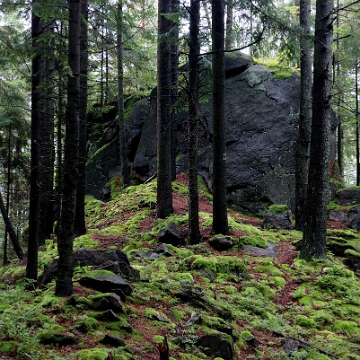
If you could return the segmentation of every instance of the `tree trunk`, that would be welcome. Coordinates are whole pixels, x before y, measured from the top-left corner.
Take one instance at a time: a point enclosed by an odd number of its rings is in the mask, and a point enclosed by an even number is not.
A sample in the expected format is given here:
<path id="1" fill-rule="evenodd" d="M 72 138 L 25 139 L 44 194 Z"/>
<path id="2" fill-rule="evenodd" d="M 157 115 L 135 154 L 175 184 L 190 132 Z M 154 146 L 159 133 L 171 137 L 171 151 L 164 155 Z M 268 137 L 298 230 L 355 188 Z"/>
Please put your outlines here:
<path id="1" fill-rule="evenodd" d="M 40 215 L 41 221 L 40 226 L 41 232 L 39 240 L 39 245 L 45 245 L 45 239 L 50 237 L 53 232 L 53 228 L 54 218 L 53 214 L 54 204 L 54 195 L 53 191 L 54 179 L 54 117 L 55 110 L 54 95 L 54 81 L 53 76 L 54 66 L 54 62 L 51 45 L 53 45 L 52 34 L 54 26 L 54 20 L 49 20 L 45 25 L 45 29 L 46 35 L 50 40 L 46 46 L 45 50 L 47 53 L 44 57 L 43 61 L 44 71 L 44 99 L 42 104 L 44 111 L 43 121 L 41 126 L 40 139 L 40 153 L 41 169 L 39 182 L 41 187 L 41 195 Z"/>
<path id="2" fill-rule="evenodd" d="M 310 0 L 300 0 L 300 25 L 303 32 L 300 36 L 300 46 L 301 50 L 300 65 L 300 73 L 301 77 L 300 84 L 300 105 L 299 130 L 297 142 L 296 155 L 295 186 L 295 208 L 296 230 L 303 230 L 304 226 L 304 209 L 305 205 L 308 180 L 308 172 L 310 147 L 311 125 L 311 105 L 312 101 L 311 97 L 312 83 L 311 45 L 310 32 Z"/>
<path id="3" fill-rule="evenodd" d="M 28 258 L 27 256 L 26 278 L 34 280 L 37 280 L 38 268 L 38 247 L 40 236 L 40 208 L 41 190 L 39 182 L 40 174 L 40 147 L 39 136 L 41 129 L 40 125 L 42 116 L 41 105 L 41 100 L 43 96 L 42 92 L 39 87 L 41 74 L 41 53 L 37 41 L 42 31 L 42 22 L 39 16 L 38 17 L 33 9 L 31 26 L 33 55 L 32 60 L 32 74 L 31 97 L 31 149 L 30 198 L 29 221 Z M 32 2 L 32 8 L 34 9 L 41 5 L 35 0 Z"/>
<path id="4" fill-rule="evenodd" d="M 122 0 L 118 1 L 117 14 L 117 49 L 118 71 L 118 98 L 119 130 L 119 141 L 120 157 L 122 173 L 123 183 L 126 187 L 130 185 L 130 181 L 128 161 L 127 146 L 127 140 L 125 123 L 124 108 L 124 85 L 123 62 L 123 15 Z"/>
<path id="5" fill-rule="evenodd" d="M 359 186 L 360 182 L 360 148 L 359 123 L 359 111 L 358 90 L 358 62 L 356 59 L 355 68 L 355 110 L 356 138 L 356 185 Z"/>
<path id="6" fill-rule="evenodd" d="M 157 72 L 158 76 L 157 81 L 158 85 L 157 94 L 157 135 L 158 139 L 157 150 L 157 216 L 160 218 L 165 218 L 173 212 L 172 198 L 171 169 L 171 128 L 170 105 L 171 100 L 170 77 L 170 60 L 169 45 L 166 36 L 169 30 L 169 22 L 164 15 L 169 13 L 170 3 L 168 0 L 158 0 L 158 49 Z"/>
<path id="7" fill-rule="evenodd" d="M 197 173 L 197 154 L 198 134 L 199 98 L 198 100 L 199 85 L 198 56 L 200 51 L 200 47 L 198 38 L 199 34 L 200 12 L 200 0 L 191 0 L 190 5 L 190 24 L 189 57 L 189 108 L 188 131 L 188 183 L 189 193 L 188 197 L 189 209 L 189 236 L 188 240 L 190 244 L 196 244 L 200 242 L 199 219 L 199 207 Z"/>
<path id="8" fill-rule="evenodd" d="M 15 252 L 19 259 L 22 259 L 24 256 L 24 254 L 15 231 L 9 218 L 3 200 L 1 192 L 0 193 L 0 210 L 2 214 L 6 228 L 6 230 L 9 234 Z"/>
<path id="9" fill-rule="evenodd" d="M 313 103 L 312 118 L 312 126 L 310 156 L 309 172 L 305 219 L 303 239 L 301 246 L 300 257 L 307 260 L 315 259 L 322 259 L 326 258 L 326 242 L 327 208 L 329 197 L 329 144 L 331 117 L 332 75 L 332 29 L 333 19 L 332 15 L 333 7 L 333 0 L 317 0 L 316 5 L 315 37 L 314 50 L 314 75 L 313 98 L 317 100 Z"/>
<path id="10" fill-rule="evenodd" d="M 76 203 L 76 196 L 79 172 L 78 169 L 79 145 L 79 129 L 80 85 L 80 39 L 81 17 L 80 4 L 81 0 L 68 0 L 69 12 L 69 58 L 68 60 L 71 73 L 68 77 L 67 111 L 66 114 L 66 134 L 64 150 L 64 170 L 63 193 L 61 214 L 58 238 L 58 251 L 59 255 L 58 268 L 58 274 L 55 293 L 58 296 L 68 296 L 73 293 L 72 274 L 72 263 L 74 231 L 74 226 Z"/>
<path id="11" fill-rule="evenodd" d="M 179 39 L 179 24 L 175 22 L 170 22 L 171 32 L 170 62 L 171 72 L 171 113 L 170 111 L 171 123 L 171 179 L 174 180 L 176 179 L 176 156 L 177 138 L 176 134 L 177 128 L 177 124 L 176 103 L 178 99 L 178 75 L 179 53 L 178 45 Z M 176 13 L 179 11 L 180 1 L 178 0 L 171 0 L 170 8 L 170 13 Z"/>
<path id="12" fill-rule="evenodd" d="M 225 116 L 225 83 L 224 60 L 224 0 L 212 0 L 212 49 L 213 53 L 212 58 L 212 74 L 213 88 L 212 93 L 213 101 L 212 105 L 213 109 L 213 177 L 212 181 L 213 187 L 213 222 L 212 233 L 219 234 L 227 235 L 229 231 L 228 227 L 227 210 L 226 172 L 226 170 Z"/>
<path id="13" fill-rule="evenodd" d="M 88 0 L 81 0 L 81 13 L 80 46 L 80 97 L 79 120 L 79 173 L 76 203 L 76 214 L 74 226 L 74 236 L 76 237 L 86 233 L 85 214 L 86 177 L 86 161 L 87 156 L 86 152 L 87 132 L 87 97 L 88 55 Z"/>
<path id="14" fill-rule="evenodd" d="M 9 216 L 10 202 L 10 193 L 11 173 L 11 123 L 9 124 L 8 133 L 8 142 L 7 171 L 7 188 L 6 209 L 6 213 L 7 217 Z M 5 229 L 4 238 L 4 252 L 3 261 L 4 267 L 8 262 L 7 250 L 8 244 L 8 233 L 7 229 Z"/>

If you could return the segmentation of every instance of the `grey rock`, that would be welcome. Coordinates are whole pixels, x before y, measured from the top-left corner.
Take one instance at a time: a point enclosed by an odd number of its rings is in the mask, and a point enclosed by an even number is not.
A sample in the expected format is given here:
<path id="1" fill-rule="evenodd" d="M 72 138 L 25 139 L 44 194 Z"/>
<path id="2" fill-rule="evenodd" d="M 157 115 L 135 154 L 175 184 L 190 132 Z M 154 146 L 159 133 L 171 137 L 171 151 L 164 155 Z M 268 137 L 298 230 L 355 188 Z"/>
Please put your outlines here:
<path id="1" fill-rule="evenodd" d="M 277 256 L 276 252 L 277 246 L 274 244 L 269 243 L 266 249 L 252 246 L 248 245 L 243 245 L 242 250 L 247 253 L 257 256 L 267 256 L 275 258 Z"/>
<path id="2" fill-rule="evenodd" d="M 220 336 L 214 335 L 205 335 L 200 337 L 197 342 L 197 346 L 201 347 L 204 353 L 212 358 L 219 357 L 223 358 L 225 360 L 232 360 L 234 357 L 234 349 L 232 341 L 228 341 Z"/>
<path id="3" fill-rule="evenodd" d="M 183 240 L 180 233 L 177 228 L 175 223 L 171 222 L 170 221 L 169 225 L 159 231 L 158 237 L 158 241 L 159 243 L 163 243 L 170 244 L 174 246 L 179 246 L 183 244 Z"/>
<path id="4" fill-rule="evenodd" d="M 82 277 L 79 281 L 80 285 L 91 288 L 104 293 L 109 292 L 114 292 L 119 295 L 123 299 L 125 295 L 130 295 L 132 292 L 132 288 L 128 284 L 121 276 L 114 274 L 110 275 L 102 275 L 86 276 Z"/>
<path id="5" fill-rule="evenodd" d="M 197 312 L 193 312 L 191 315 L 191 317 L 186 321 L 185 326 L 191 326 L 195 324 L 200 324 L 202 321 L 201 315 Z"/>
<path id="6" fill-rule="evenodd" d="M 96 319 L 101 321 L 110 322 L 115 322 L 120 321 L 119 317 L 111 310 L 107 310 L 102 313 L 96 314 Z"/>
<path id="7" fill-rule="evenodd" d="M 292 219 L 292 215 L 291 211 L 288 211 L 282 214 L 279 214 L 268 212 L 264 214 L 264 216 L 262 224 L 262 228 L 265 229 L 286 229 L 290 230 L 293 229 L 292 222 L 291 224 Z"/>
<path id="8" fill-rule="evenodd" d="M 347 206 L 351 205 L 360 204 L 360 190 L 355 188 L 347 188 L 349 189 L 344 189 L 337 192 L 336 197 L 337 203 L 340 205 Z"/>
<path id="9" fill-rule="evenodd" d="M 115 347 L 125 346 L 125 340 L 120 337 L 119 337 L 112 335 L 106 334 L 104 338 L 101 341 L 101 343 Z"/>
<path id="10" fill-rule="evenodd" d="M 291 339 L 287 339 L 284 344 L 283 347 L 284 350 L 287 355 L 291 355 L 293 352 L 298 351 L 299 347 L 299 342 L 295 340 Z"/>
<path id="11" fill-rule="evenodd" d="M 221 251 L 225 251 L 230 249 L 234 246 L 234 242 L 230 239 L 225 237 L 213 237 L 213 238 L 209 240 L 209 242 L 210 246 L 216 250 Z"/>
<path id="12" fill-rule="evenodd" d="M 360 229 L 360 205 L 356 205 L 358 206 L 355 206 L 348 211 L 346 217 L 346 226 L 347 226 L 357 231 L 359 231 Z"/>
<path id="13" fill-rule="evenodd" d="M 76 266 L 92 266 L 111 270 L 115 273 L 127 276 L 133 280 L 139 280 L 140 278 L 139 271 L 131 267 L 126 254 L 119 250 L 100 250 L 84 248 L 74 250 L 73 255 L 73 268 Z M 45 269 L 43 273 L 39 276 L 38 283 L 40 287 L 48 283 L 57 277 L 58 267 L 58 260 L 54 259 Z"/>

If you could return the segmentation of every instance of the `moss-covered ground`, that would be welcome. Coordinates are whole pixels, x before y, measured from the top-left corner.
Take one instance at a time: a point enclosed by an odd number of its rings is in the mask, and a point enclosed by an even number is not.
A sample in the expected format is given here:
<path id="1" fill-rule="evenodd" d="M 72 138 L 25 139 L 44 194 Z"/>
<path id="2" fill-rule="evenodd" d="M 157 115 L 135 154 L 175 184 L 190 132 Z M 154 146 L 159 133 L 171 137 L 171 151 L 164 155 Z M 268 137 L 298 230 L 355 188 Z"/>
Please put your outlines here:
<path id="1" fill-rule="evenodd" d="M 308 263 L 299 259 L 294 245 L 301 239 L 301 232 L 285 230 L 261 230 L 261 220 L 229 210 L 230 235 L 235 245 L 228 251 L 220 252 L 211 248 L 208 241 L 211 237 L 211 197 L 201 183 L 200 217 L 202 241 L 199 245 L 176 247 L 168 245 L 168 250 L 173 256 L 161 256 L 155 259 L 138 255 L 156 246 L 158 231 L 173 221 L 186 239 L 187 221 L 187 190 L 184 176 L 180 176 L 174 184 L 174 214 L 164 220 L 156 219 L 156 181 L 115 192 L 111 201 L 104 203 L 89 197 L 86 202 L 88 232 L 75 240 L 74 247 L 111 248 L 120 249 L 128 255 L 131 265 L 140 271 L 141 281 L 131 283 L 132 293 L 123 304 L 124 313 L 117 313 L 118 321 L 106 321 L 94 304 L 102 297 L 100 293 L 80 286 L 76 280 L 88 270 L 77 267 L 74 277 L 75 300 L 54 297 L 54 281 L 43 288 L 26 291 L 25 266 L 14 260 L 11 264 L 0 269 L 0 359 L 28 359 L 35 360 L 60 359 L 79 360 L 134 359 L 138 360 L 159 359 L 158 347 L 166 335 L 170 350 L 170 359 L 212 359 L 196 343 L 197 336 L 208 334 L 216 334 L 234 343 L 234 359 L 360 359 L 360 281 L 358 275 L 344 265 L 343 258 L 334 256 L 330 251 L 326 261 Z M 328 229 L 329 242 L 339 244 L 351 242 L 352 251 L 359 252 L 360 234 L 350 230 Z M 49 239 L 39 253 L 39 272 L 56 257 L 56 239 Z M 264 250 L 269 243 L 277 245 L 277 257 L 256 255 L 241 250 L 243 245 L 255 246 Z M 122 337 L 126 345 L 114 347 L 100 343 L 106 334 Z M 176 294 L 191 290 L 196 301 L 182 301 Z M 285 352 L 284 345 L 290 340 L 297 340 L 297 345 L 290 354 Z M 69 338 L 76 338 L 74 343 L 66 342 Z"/>

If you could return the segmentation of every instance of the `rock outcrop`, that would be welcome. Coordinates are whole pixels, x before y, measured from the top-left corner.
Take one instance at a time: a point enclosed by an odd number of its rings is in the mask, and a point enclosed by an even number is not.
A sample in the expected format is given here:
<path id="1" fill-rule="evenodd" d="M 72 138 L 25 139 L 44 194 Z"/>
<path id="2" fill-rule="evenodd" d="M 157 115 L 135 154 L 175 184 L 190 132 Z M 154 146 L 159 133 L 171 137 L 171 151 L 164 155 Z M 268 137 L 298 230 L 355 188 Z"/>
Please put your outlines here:
<path id="1" fill-rule="evenodd" d="M 294 208 L 295 166 L 295 150 L 298 127 L 299 101 L 299 75 L 295 73 L 286 79 L 279 79 L 262 65 L 253 64 L 251 57 L 241 54 L 226 56 L 226 113 L 227 189 L 229 202 L 238 210 L 246 210 L 252 213 L 262 214 L 270 204 L 287 204 L 290 208 Z M 149 109 L 146 119 L 139 122 L 132 118 L 128 124 L 141 124 L 141 136 L 137 133 L 137 146 L 135 151 L 133 140 L 130 159 L 133 178 L 143 181 L 156 173 L 156 88 L 150 95 Z M 206 180 L 210 189 L 212 184 L 212 118 L 211 91 L 207 91 L 209 100 L 201 103 L 202 113 L 198 168 L 199 172 Z M 109 168 L 108 162 L 100 159 L 103 155 L 99 154 L 92 160 L 94 165 L 88 168 L 89 177 L 88 192 L 98 198 L 104 200 L 106 192 L 106 182 L 116 171 L 118 163 Z M 177 130 L 177 173 L 185 172 L 187 167 L 186 144 L 186 113 L 180 113 L 178 117 Z M 110 152 L 110 146 L 117 147 L 117 140 L 105 150 Z M 332 126 L 333 132 L 337 126 L 335 117 Z M 98 180 L 96 186 L 98 190 L 94 190 L 94 179 Z M 211 67 L 211 62 L 204 60 L 206 66 Z M 145 106 L 145 101 L 134 106 Z M 134 116 L 140 112 L 134 110 Z M 112 155 L 105 155 L 108 160 Z M 130 127 L 129 132 L 134 133 Z"/>

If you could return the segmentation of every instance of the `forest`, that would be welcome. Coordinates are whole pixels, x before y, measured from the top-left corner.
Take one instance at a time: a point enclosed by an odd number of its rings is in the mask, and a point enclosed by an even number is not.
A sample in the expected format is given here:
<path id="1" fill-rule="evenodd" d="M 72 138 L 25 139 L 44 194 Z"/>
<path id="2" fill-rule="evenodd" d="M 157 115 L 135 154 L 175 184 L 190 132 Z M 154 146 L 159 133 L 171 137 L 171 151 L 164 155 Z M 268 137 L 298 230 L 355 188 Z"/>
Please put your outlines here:
<path id="1" fill-rule="evenodd" d="M 140 262 L 126 279 L 135 283 L 118 292 L 134 306 L 141 304 L 133 292 L 141 278 L 159 275 L 166 265 L 149 264 L 143 258 L 163 229 L 170 232 L 173 224 L 181 229 L 181 241 L 176 244 L 169 243 L 169 252 L 181 258 L 181 266 L 168 262 L 176 282 L 194 282 L 226 283 L 225 289 L 212 289 L 231 299 L 234 283 L 243 282 L 239 289 L 255 299 L 261 292 L 264 304 L 282 290 L 281 307 L 291 291 L 302 304 L 324 312 L 323 317 L 296 313 L 296 326 L 280 323 L 275 326 L 270 307 L 244 308 L 270 322 L 253 324 L 249 331 L 239 322 L 248 320 L 238 314 L 235 335 L 227 333 L 237 345 L 226 346 L 230 355 L 203 352 L 212 358 L 283 358 L 262 349 L 268 329 L 280 337 L 295 341 L 297 345 L 284 353 L 300 359 L 360 358 L 360 351 L 357 347 L 357 321 L 350 322 L 359 315 L 353 292 L 357 285 L 358 234 L 342 218 L 329 230 L 329 223 L 341 212 L 355 213 L 357 202 L 345 202 L 337 192 L 346 189 L 356 194 L 360 191 L 359 56 L 359 1 L 308 0 L 292 1 L 191 0 L 182 2 L 174 0 L 105 1 L 101 0 L 31 1 L 3 0 L 0 4 L 0 127 L 0 208 L 3 220 L 0 225 L 1 290 L 10 290 L 5 297 L 20 296 L 14 291 L 20 286 L 32 296 L 40 296 L 47 274 L 56 258 L 56 274 L 40 301 L 47 314 L 66 311 L 65 304 L 81 309 L 101 310 L 97 302 L 101 297 L 93 293 L 81 294 L 78 283 L 90 281 L 78 278 L 88 264 L 77 259 L 79 248 L 118 249 L 126 258 L 125 264 L 140 256 Z M 225 56 L 242 52 L 275 74 L 299 74 L 298 131 L 294 157 L 295 207 L 289 210 L 282 204 L 271 204 L 291 215 L 289 228 L 268 230 L 254 214 L 239 214 L 227 200 Z M 135 100 L 149 98 L 156 89 L 156 174 L 142 183 L 135 181 L 129 158 L 127 122 L 129 110 Z M 101 151 L 106 137 L 112 130 L 118 140 L 120 175 L 107 202 L 101 203 L 87 195 L 87 172 L 92 158 Z M 210 189 L 205 186 L 198 172 L 198 153 L 202 122 L 201 105 L 211 101 L 212 117 L 212 176 Z M 173 348 L 180 354 L 179 345 L 171 339 L 173 328 L 165 324 L 166 331 L 152 349 L 133 356 L 100 350 L 100 355 L 83 353 L 73 359 L 145 359 L 151 351 L 159 353 L 154 358 L 169 359 Z M 39 354 L 27 342 L 28 349 L 19 351 L 17 336 L 9 326 L 0 340 L 0 354 L 19 359 L 65 358 L 56 349 Z M 312 288 L 300 287 L 309 280 L 312 271 L 323 277 L 315 280 L 316 294 L 323 289 L 331 299 L 340 295 L 347 299 L 348 313 L 338 318 L 333 308 L 322 308 L 327 299 L 313 297 L 308 305 L 305 298 Z M 186 112 L 187 173 L 177 174 L 176 120 Z M 196 287 L 177 293 L 190 292 L 191 304 L 217 313 L 218 318 L 233 318 L 217 303 L 209 301 Z M 270 250 L 273 243 L 284 252 L 269 260 L 243 260 L 242 245 Z M 350 352 L 313 343 L 318 327 L 339 335 Z M 34 337 L 43 345 L 60 342 L 47 338 L 50 322 L 40 318 L 26 329 L 43 328 L 44 332 Z M 146 317 L 155 317 L 157 321 L 172 324 L 188 314 L 182 310 L 167 316 L 148 309 Z M 207 327 L 217 329 L 228 326 L 219 320 L 207 319 L 203 313 L 203 320 Z M 261 266 L 271 273 L 269 283 L 251 271 L 266 273 Z M 342 289 L 335 276 L 344 276 L 350 284 Z M 196 348 L 197 355 L 177 355 L 179 359 L 203 358 Z M 337 122 L 335 143 L 331 141 L 332 121 Z M 1 317 L 8 309 L 0 306 L 0 328 L 5 324 Z M 146 217 L 151 218 L 151 231 L 143 224 Z M 179 219 L 180 201 L 187 215 Z M 252 286 L 245 273 L 260 283 Z M 116 334 L 124 332 L 124 328 L 112 328 Z M 295 275 L 303 280 L 297 289 Z M 189 326 L 202 323 L 190 318 Z M 334 324 L 328 324 L 327 316 L 335 318 Z M 333 256 L 345 256 L 345 264 Z M 145 288 L 138 288 L 139 293 L 145 297 Z M 63 346 L 73 345 L 67 337 Z M 133 201 L 133 215 L 127 201 Z M 137 226 L 139 239 L 132 233 Z M 118 224 L 116 232 L 109 223 Z M 89 321 L 86 332 L 93 330 Z M 255 329 L 264 333 L 253 336 Z M 192 340 L 192 350 L 199 340 Z M 21 269 L 21 277 L 13 268 Z"/>

